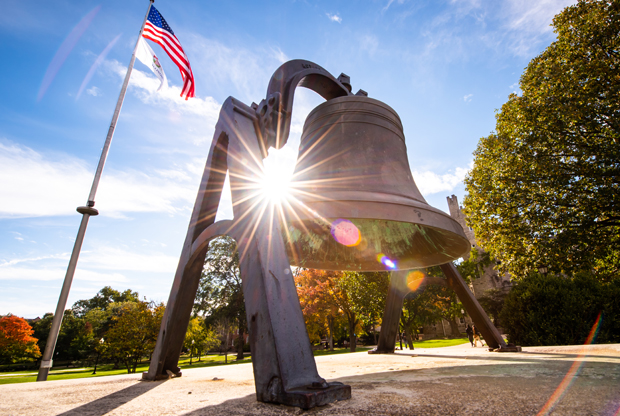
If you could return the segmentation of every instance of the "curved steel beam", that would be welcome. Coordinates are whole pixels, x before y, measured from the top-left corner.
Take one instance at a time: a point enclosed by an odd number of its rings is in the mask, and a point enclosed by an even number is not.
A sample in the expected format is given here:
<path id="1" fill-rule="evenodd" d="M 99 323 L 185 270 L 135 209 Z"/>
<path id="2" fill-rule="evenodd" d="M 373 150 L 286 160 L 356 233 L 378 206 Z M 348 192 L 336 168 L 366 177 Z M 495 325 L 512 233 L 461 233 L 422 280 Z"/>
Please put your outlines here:
<path id="1" fill-rule="evenodd" d="M 204 251 L 208 248 L 210 241 L 217 237 L 225 235 L 235 238 L 234 233 L 235 224 L 233 220 L 220 220 L 209 226 L 199 234 L 192 244 L 188 262 L 188 266 L 192 264 L 198 259 L 204 262 L 204 259 L 200 257 Z"/>
<path id="2" fill-rule="evenodd" d="M 253 103 L 252 106 L 256 111 L 259 122 L 259 137 L 263 157 L 267 157 L 267 152 L 270 147 L 281 149 L 286 143 L 289 135 L 290 129 L 294 93 L 297 86 L 301 86 L 313 90 L 327 100 L 343 96 L 352 95 L 349 83 L 349 77 L 343 74 L 337 79 L 325 69 L 315 63 L 304 60 L 292 60 L 285 63 L 276 70 L 271 79 L 267 91 L 266 99 L 262 100 L 258 105 Z"/>

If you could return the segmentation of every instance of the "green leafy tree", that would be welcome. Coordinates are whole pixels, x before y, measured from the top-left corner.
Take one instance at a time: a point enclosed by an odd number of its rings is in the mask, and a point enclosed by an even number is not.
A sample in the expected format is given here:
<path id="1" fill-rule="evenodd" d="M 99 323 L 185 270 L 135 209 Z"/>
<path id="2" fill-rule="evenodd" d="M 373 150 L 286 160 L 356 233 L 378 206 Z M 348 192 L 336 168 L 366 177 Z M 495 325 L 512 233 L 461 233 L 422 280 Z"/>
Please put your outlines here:
<path id="1" fill-rule="evenodd" d="M 439 313 L 441 317 L 447 321 L 450 325 L 452 337 L 457 338 L 461 336 L 457 321 L 462 315 L 463 305 L 458 299 L 455 292 L 451 289 L 446 287 L 438 287 L 436 291 L 437 304 L 439 308 Z"/>
<path id="2" fill-rule="evenodd" d="M 407 294 L 403 303 L 403 310 L 400 323 L 405 333 L 410 349 L 413 349 L 413 339 L 417 337 L 419 327 L 433 324 L 441 320 L 441 309 L 438 303 L 438 294 L 442 292 L 442 287 L 435 285 L 429 285 Z"/>
<path id="3" fill-rule="evenodd" d="M 38 358 L 41 354 L 37 344 L 37 339 L 31 336 L 34 332 L 31 327 L 25 319 L 15 316 L 9 315 L 0 318 L 0 363 L 12 363 L 30 359 Z"/>
<path id="4" fill-rule="evenodd" d="M 245 304 L 239 267 L 239 256 L 235 241 L 228 237 L 222 237 L 212 240 L 209 246 L 194 306 L 194 315 L 204 314 L 208 327 L 223 319 L 227 322 L 234 322 L 238 330 L 237 347 L 237 360 L 243 359 L 244 334 L 247 330 Z"/>
<path id="5" fill-rule="evenodd" d="M 497 289 L 490 289 L 486 290 L 478 300 L 480 304 L 487 314 L 493 319 L 493 323 L 495 327 L 501 326 L 501 322 L 499 318 L 501 311 L 502 311 L 507 293 L 506 291 Z"/>
<path id="6" fill-rule="evenodd" d="M 72 309 L 75 316 L 82 317 L 91 310 L 96 309 L 106 310 L 111 303 L 128 302 L 137 302 L 139 298 L 138 292 L 131 291 L 130 289 L 120 292 L 114 289 L 109 286 L 105 286 L 91 299 L 77 301 L 73 304 Z"/>
<path id="7" fill-rule="evenodd" d="M 480 243 L 495 258 L 502 262 L 498 267 L 501 272 L 510 272 L 514 279 L 523 278 L 543 264 L 548 265 L 551 271 L 570 275 L 579 270 L 593 271 L 601 280 L 617 277 L 620 266 L 620 68 L 620 4 L 616 1 L 580 0 L 576 5 L 568 7 L 554 18 L 553 25 L 557 38 L 546 50 L 530 62 L 520 80 L 521 97 L 513 93 L 497 115 L 496 133 L 481 139 L 475 152 L 474 166 L 465 181 L 468 194 L 464 201 L 465 211 Z"/>
<path id="8" fill-rule="evenodd" d="M 204 319 L 200 317 L 195 317 L 190 320 L 184 343 L 185 348 L 190 351 L 190 366 L 191 364 L 192 357 L 197 355 L 200 362 L 203 351 L 215 348 L 220 345 L 220 340 L 217 333 L 213 329 L 205 327 Z"/>
<path id="9" fill-rule="evenodd" d="M 455 264 L 456 268 L 467 283 L 470 283 L 477 279 L 482 277 L 486 268 L 492 264 L 495 266 L 495 262 L 490 257 L 489 253 L 476 247 L 472 248 L 468 257 L 460 262 Z M 435 271 L 435 275 L 443 275 L 441 274 L 437 274 Z"/>
<path id="10" fill-rule="evenodd" d="M 64 313 L 62 323 L 55 347 L 55 353 L 53 359 L 56 361 L 66 361 L 70 362 L 85 359 L 91 354 L 91 348 L 93 337 L 92 325 L 82 318 L 75 315 L 71 309 L 67 309 Z M 51 326 L 53 318 L 53 314 L 47 312 L 42 319 L 33 324 L 34 335 L 38 340 L 38 345 L 41 351 L 44 351 Z"/>
<path id="11" fill-rule="evenodd" d="M 506 298 L 500 317 L 503 327 L 507 332 L 509 341 L 522 345 L 566 345 L 583 344 L 600 314 L 602 318 L 597 339 L 597 343 L 620 343 L 620 278 L 603 284 L 589 273 L 581 272 L 573 278 L 556 275 L 542 275 L 534 272 L 516 284 Z"/>
<path id="12" fill-rule="evenodd" d="M 157 305 L 143 301 L 136 302 L 124 302 L 115 309 L 112 319 L 113 323 L 107 334 L 105 341 L 108 353 L 114 356 L 124 363 L 129 373 L 135 373 L 138 363 L 146 356 L 150 355 L 154 349 L 165 307 L 161 304 Z"/>
<path id="13" fill-rule="evenodd" d="M 212 318 L 204 320 L 209 323 L 209 327 L 213 329 L 217 335 L 219 341 L 220 349 L 220 353 L 223 353 L 225 356 L 225 363 L 227 363 L 228 358 L 228 354 L 230 343 L 232 338 L 231 334 L 234 329 L 234 325 L 228 317 L 224 316 L 221 316 L 215 320 Z"/>
<path id="14" fill-rule="evenodd" d="M 436 305 L 438 308 L 438 313 L 441 318 L 449 322 L 451 330 L 451 336 L 457 338 L 461 336 L 457 321 L 462 315 L 463 306 L 453 290 L 449 287 L 436 285 L 430 285 L 431 289 L 436 299 Z M 491 262 L 488 254 L 483 251 L 479 251 L 473 248 L 468 259 L 456 267 L 463 269 L 463 263 L 471 263 L 471 266 L 464 266 L 471 268 L 478 277 L 482 276 L 484 267 L 488 266 Z M 438 266 L 425 269 L 428 276 L 445 278 L 442 269 Z M 471 276 L 464 276 L 466 282 L 470 282 Z"/>
<path id="15" fill-rule="evenodd" d="M 374 343 L 377 344 L 377 337 L 375 328 L 381 321 L 382 315 L 384 311 L 389 284 L 389 273 L 385 272 L 368 272 L 364 273 L 352 272 L 345 272 L 338 284 L 341 289 L 345 291 L 350 301 L 352 310 L 353 310 L 363 326 L 368 329 L 365 331 L 373 334 L 374 339 Z"/>

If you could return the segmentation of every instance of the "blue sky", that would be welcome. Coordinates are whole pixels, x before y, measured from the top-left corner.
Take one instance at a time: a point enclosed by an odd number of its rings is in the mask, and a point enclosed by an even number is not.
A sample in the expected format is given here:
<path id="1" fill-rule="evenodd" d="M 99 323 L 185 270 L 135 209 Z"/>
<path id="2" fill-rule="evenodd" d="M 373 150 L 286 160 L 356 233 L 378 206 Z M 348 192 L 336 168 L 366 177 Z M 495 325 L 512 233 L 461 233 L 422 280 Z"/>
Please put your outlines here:
<path id="1" fill-rule="evenodd" d="M 519 78 L 528 62 L 555 39 L 549 25 L 554 15 L 575 1 L 564 0 L 344 1 L 158 1 L 154 3 L 180 39 L 193 67 L 197 97 L 186 101 L 178 97 L 182 83 L 176 67 L 158 45 L 151 44 L 166 72 L 170 88 L 156 93 L 158 82 L 146 67 L 137 61 L 96 199 L 100 215 L 90 221 L 68 304 L 92 296 L 106 284 L 120 290 L 130 288 L 151 299 L 166 302 L 221 104 L 230 95 L 248 104 L 263 100 L 270 77 L 278 66 L 290 59 L 313 60 L 336 76 L 343 72 L 350 76 L 354 91 L 360 88 L 396 109 L 403 121 L 411 166 L 416 183 L 430 204 L 447 212 L 446 196 L 454 194 L 463 200 L 463 181 L 479 138 L 494 131 L 495 112 L 518 87 Z M 148 1 L 58 1 L 4 0 L 0 23 L 0 52 L 4 58 L 0 70 L 0 312 L 33 318 L 54 311 L 81 216 L 74 209 L 85 204 L 101 149 Z M 312 92 L 300 89 L 296 95 L 289 144 L 270 156 L 266 166 L 285 175 L 292 174 L 304 118 L 322 99 Z M 231 218 L 230 201 L 223 201 L 218 218 Z"/>

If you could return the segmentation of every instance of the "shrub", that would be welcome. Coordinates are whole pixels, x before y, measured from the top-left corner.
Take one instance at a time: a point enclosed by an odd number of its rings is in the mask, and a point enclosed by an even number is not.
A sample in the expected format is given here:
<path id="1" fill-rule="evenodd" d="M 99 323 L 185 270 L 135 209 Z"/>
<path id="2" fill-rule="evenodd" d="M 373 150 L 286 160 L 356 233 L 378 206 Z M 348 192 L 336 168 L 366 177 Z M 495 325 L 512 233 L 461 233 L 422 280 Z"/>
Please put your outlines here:
<path id="1" fill-rule="evenodd" d="M 603 313 L 596 342 L 601 343 L 620 342 L 620 280 L 617 279 L 609 283 L 602 283 L 589 274 L 581 273 L 571 278 L 555 275 L 532 274 L 515 285 L 506 299 L 500 317 L 503 326 L 507 332 L 509 341 L 521 345 L 571 345 L 584 343 L 599 313 Z"/>

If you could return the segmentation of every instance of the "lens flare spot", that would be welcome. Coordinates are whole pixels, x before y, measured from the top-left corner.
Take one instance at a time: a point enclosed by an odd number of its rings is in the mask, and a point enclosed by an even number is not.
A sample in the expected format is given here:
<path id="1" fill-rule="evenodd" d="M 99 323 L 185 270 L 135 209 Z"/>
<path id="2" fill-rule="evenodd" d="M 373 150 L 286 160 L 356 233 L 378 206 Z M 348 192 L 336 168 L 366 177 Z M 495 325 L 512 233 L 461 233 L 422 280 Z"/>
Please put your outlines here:
<path id="1" fill-rule="evenodd" d="M 408 288 L 412 291 L 416 291 L 420 286 L 424 279 L 425 275 L 420 271 L 416 270 L 409 273 L 408 272 L 407 279 L 407 284 Z"/>
<path id="2" fill-rule="evenodd" d="M 396 269 L 396 265 L 395 261 L 392 260 L 382 253 L 377 254 L 377 260 L 385 266 L 390 269 Z"/>
<path id="3" fill-rule="evenodd" d="M 353 247 L 359 245 L 361 241 L 361 234 L 359 230 L 351 221 L 344 219 L 338 219 L 332 223 L 331 228 L 331 233 L 334 239 L 339 243 L 348 247 Z"/>
<path id="4" fill-rule="evenodd" d="M 37 97 L 37 101 L 41 100 L 60 69 L 64 63 L 68 56 L 89 26 L 101 8 L 101 5 L 97 6 L 81 19 L 80 21 L 72 30 L 62 43 L 54 56 L 47 69 L 43 78 Z"/>
<path id="5" fill-rule="evenodd" d="M 537 415 L 538 416 L 548 415 L 557 403 L 562 398 L 573 382 L 581 370 L 582 367 L 586 361 L 585 359 L 588 354 L 587 346 L 594 343 L 602 322 L 602 312 L 599 313 L 584 344 L 576 359 L 554 392 Z"/>

